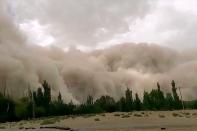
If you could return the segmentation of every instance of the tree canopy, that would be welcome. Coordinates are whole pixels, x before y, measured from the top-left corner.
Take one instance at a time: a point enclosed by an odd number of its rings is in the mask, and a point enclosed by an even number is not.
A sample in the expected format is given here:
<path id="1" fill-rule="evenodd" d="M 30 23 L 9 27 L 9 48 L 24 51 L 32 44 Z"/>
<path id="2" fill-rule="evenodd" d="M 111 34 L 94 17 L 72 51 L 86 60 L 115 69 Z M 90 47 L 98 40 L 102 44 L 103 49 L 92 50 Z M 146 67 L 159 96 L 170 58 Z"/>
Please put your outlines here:
<path id="1" fill-rule="evenodd" d="M 133 99 L 133 93 L 130 87 L 125 90 L 125 95 L 118 100 L 117 101 L 112 97 L 108 95 L 101 96 L 94 100 L 94 97 L 90 95 L 88 96 L 85 102 L 78 105 L 73 105 L 72 101 L 69 103 L 65 103 L 62 98 L 62 94 L 59 92 L 58 97 L 52 100 L 51 92 L 51 88 L 47 81 L 43 81 L 42 87 L 40 87 L 35 91 L 29 91 L 29 96 L 26 96 L 16 101 L 12 100 L 9 96 L 4 95 L 0 93 L 0 122 L 9 121 L 14 121 L 24 119 L 28 119 L 36 117 L 48 116 L 76 114 L 86 114 L 95 113 L 110 112 L 121 111 L 125 112 L 145 110 L 173 110 L 182 109 L 181 105 L 181 101 L 177 92 L 176 82 L 172 79 L 171 86 L 171 94 L 169 91 L 165 94 L 162 90 L 162 88 L 158 82 L 157 84 L 157 88 L 150 91 L 151 92 L 144 91 L 143 95 L 141 100 L 137 92 L 135 94 Z M 187 108 L 193 109 L 197 109 L 197 101 L 195 100 L 193 101 L 185 101 L 183 102 Z"/>

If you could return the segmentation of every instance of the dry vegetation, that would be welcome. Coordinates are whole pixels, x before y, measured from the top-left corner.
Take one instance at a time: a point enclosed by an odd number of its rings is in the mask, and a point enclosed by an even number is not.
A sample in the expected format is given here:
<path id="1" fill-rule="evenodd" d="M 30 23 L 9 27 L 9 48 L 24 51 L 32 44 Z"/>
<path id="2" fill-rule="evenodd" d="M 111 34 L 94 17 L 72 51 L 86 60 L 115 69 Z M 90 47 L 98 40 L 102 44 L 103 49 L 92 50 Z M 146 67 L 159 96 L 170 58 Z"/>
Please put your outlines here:
<path id="1" fill-rule="evenodd" d="M 163 130 L 174 131 L 178 131 L 179 129 L 183 131 L 195 131 L 197 128 L 197 124 L 196 126 L 197 120 L 197 111 L 195 110 L 189 110 L 185 111 L 143 111 L 126 112 L 122 113 L 120 112 L 110 113 L 94 114 L 90 114 L 79 116 L 74 116 L 70 115 L 70 116 L 55 117 L 45 118 L 27 121 L 12 122 L 8 123 L 0 124 L 0 129 L 10 128 L 15 129 L 29 129 L 38 128 L 42 126 L 59 125 L 65 127 L 63 126 L 69 127 L 73 129 L 85 129 L 90 128 L 94 131 L 103 129 L 101 130 L 107 129 L 107 131 L 109 131 L 117 129 L 123 130 L 130 129 L 136 129 L 136 131 L 157 131 L 162 129 Z"/>

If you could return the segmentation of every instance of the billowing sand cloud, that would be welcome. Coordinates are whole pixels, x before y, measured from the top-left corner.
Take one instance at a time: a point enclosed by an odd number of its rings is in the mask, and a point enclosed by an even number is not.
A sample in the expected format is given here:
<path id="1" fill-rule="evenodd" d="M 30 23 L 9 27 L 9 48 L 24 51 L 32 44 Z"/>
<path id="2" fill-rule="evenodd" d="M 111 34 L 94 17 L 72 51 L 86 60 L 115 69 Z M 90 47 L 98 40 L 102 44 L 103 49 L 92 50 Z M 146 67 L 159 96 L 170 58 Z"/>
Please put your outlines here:
<path id="1" fill-rule="evenodd" d="M 60 90 L 66 102 L 72 101 L 76 103 L 84 101 L 88 95 L 92 95 L 96 98 L 102 95 L 108 95 L 112 96 L 116 99 L 120 98 L 123 95 L 126 88 L 130 88 L 135 92 L 142 94 L 144 90 L 148 91 L 155 87 L 157 81 L 161 83 L 162 89 L 166 91 L 170 91 L 170 82 L 173 78 L 182 88 L 185 99 L 197 98 L 196 91 L 197 93 L 197 78 L 196 74 L 197 66 L 197 59 L 195 51 L 183 51 L 179 52 L 168 48 L 152 44 L 143 43 L 139 44 L 130 43 L 118 45 L 107 49 L 97 50 L 87 53 L 74 49 L 70 50 L 66 52 L 59 48 L 55 47 L 45 48 L 29 44 L 26 43 L 25 39 L 21 33 L 13 23 L 4 10 L 2 2 L 0 7 L 0 92 L 6 90 L 6 93 L 16 98 L 27 95 L 28 88 L 35 90 L 40 87 L 43 80 L 47 80 L 51 86 L 54 97 Z"/>
<path id="2" fill-rule="evenodd" d="M 144 90 L 149 90 L 155 87 L 155 84 L 158 80 L 161 84 L 164 91 L 170 91 L 170 81 L 174 78 L 183 89 L 186 98 L 196 98 L 196 85 L 195 81 L 196 81 L 195 71 L 197 67 L 197 63 L 195 57 L 188 59 L 192 56 L 184 52 L 180 53 L 170 49 L 154 45 L 142 44 L 133 44 L 124 44 L 107 49 L 104 50 L 94 51 L 90 53 L 85 53 L 77 50 L 73 51 L 64 52 L 60 49 L 54 47 L 49 49 L 34 46 L 22 45 L 6 45 L 4 44 L 0 46 L 0 57 L 0 71 L 2 83 L 6 79 L 8 93 L 12 94 L 15 96 L 23 96 L 27 91 L 29 86 L 34 90 L 40 86 L 43 80 L 47 80 L 51 86 L 55 96 L 60 90 L 66 101 L 74 100 L 76 102 L 85 100 L 88 95 L 93 95 L 95 98 L 105 94 L 113 96 L 117 99 L 122 96 L 126 88 L 130 88 L 135 92 L 142 94 Z"/>

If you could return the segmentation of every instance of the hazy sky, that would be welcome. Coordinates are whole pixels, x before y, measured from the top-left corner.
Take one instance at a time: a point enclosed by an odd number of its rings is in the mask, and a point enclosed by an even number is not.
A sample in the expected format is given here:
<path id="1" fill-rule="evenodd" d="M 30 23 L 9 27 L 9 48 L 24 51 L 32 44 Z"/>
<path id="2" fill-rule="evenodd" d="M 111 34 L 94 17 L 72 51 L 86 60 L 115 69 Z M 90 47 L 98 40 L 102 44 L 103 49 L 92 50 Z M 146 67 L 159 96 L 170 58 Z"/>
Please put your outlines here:
<path id="1" fill-rule="evenodd" d="M 73 100 L 80 102 L 86 99 L 88 95 L 93 95 L 96 99 L 102 95 L 109 95 L 117 98 L 123 96 L 125 89 L 128 87 L 134 91 L 142 94 L 144 90 L 149 90 L 156 86 L 156 81 L 160 82 L 163 90 L 170 91 L 170 82 L 172 79 L 176 81 L 177 85 L 181 87 L 185 98 L 192 99 L 197 97 L 196 73 L 197 67 L 197 47 L 196 43 L 197 39 L 197 0 L 0 0 L 0 81 L 8 81 L 8 93 L 12 91 L 14 95 L 22 96 L 30 85 L 33 91 L 41 86 L 42 81 L 45 80 L 51 85 L 55 97 L 60 91 L 67 102 Z M 110 48 L 106 47 L 122 43 L 122 45 L 114 46 Z M 70 48 L 74 48 L 67 52 L 62 50 Z M 50 48 L 42 48 L 39 46 L 51 46 Z M 88 52 L 81 52 L 74 47 L 83 50 Z M 102 50 L 93 50 L 99 48 L 107 48 Z M 143 44 L 132 44 L 137 43 L 143 42 Z M 3 85 L 0 85 L 1 92 Z M 146 43 L 155 43 L 150 45 Z M 195 48 L 194 50 L 185 50 Z M 170 47 L 175 49 L 167 48 Z M 92 52 L 87 51 L 92 50 Z"/>
<path id="2" fill-rule="evenodd" d="M 197 42 L 197 1 L 195 0 L 7 0 L 8 10 L 9 13 L 13 18 L 16 23 L 25 33 L 28 37 L 28 42 L 44 46 L 52 44 L 65 48 L 71 46 L 75 46 L 83 50 L 87 50 L 97 48 L 104 48 L 114 44 L 125 42 L 141 42 L 156 43 L 161 45 L 168 46 L 178 49 L 185 49 L 197 47 L 196 40 Z"/>

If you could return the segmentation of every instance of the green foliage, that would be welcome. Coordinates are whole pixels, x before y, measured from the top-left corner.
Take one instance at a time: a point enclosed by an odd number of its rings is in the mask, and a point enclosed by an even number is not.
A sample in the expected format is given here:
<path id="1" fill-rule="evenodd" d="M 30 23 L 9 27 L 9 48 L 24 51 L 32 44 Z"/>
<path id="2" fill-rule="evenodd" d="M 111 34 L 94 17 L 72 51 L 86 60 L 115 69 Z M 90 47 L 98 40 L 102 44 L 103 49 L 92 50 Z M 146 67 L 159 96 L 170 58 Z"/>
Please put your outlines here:
<path id="1" fill-rule="evenodd" d="M 191 101 L 185 101 L 184 104 L 186 108 L 191 109 L 197 109 L 197 100 L 193 100 Z"/>
<path id="2" fill-rule="evenodd" d="M 181 109 L 181 102 L 177 93 L 177 88 L 174 80 L 173 79 L 171 83 L 172 87 L 172 91 L 174 100 L 174 105 L 175 109 Z"/>
<path id="3" fill-rule="evenodd" d="M 144 91 L 143 100 L 143 106 L 145 110 L 151 110 L 152 108 L 152 102 L 150 98 L 149 93 Z"/>
<path id="4" fill-rule="evenodd" d="M 161 90 L 160 88 L 160 84 L 158 82 L 157 84 L 157 89 L 152 89 L 150 93 L 146 92 L 144 92 L 143 102 L 144 108 L 144 109 L 149 110 L 163 110 L 165 107 L 165 99 L 164 94 Z"/>
<path id="5" fill-rule="evenodd" d="M 36 107 L 35 109 L 35 113 L 36 117 L 41 117 L 45 116 L 46 112 L 45 108 L 40 106 L 41 107 Z"/>
<path id="6" fill-rule="evenodd" d="M 41 125 L 45 125 L 54 124 L 58 121 L 55 119 L 45 119 L 47 120 L 43 120 L 40 124 Z"/>
<path id="7" fill-rule="evenodd" d="M 171 93 L 167 93 L 166 96 L 165 101 L 165 105 L 166 107 L 165 108 L 169 110 L 172 110 L 174 107 L 174 101 Z"/>
<path id="8" fill-rule="evenodd" d="M 26 97 L 22 98 L 21 98 L 17 104 L 16 102 L 15 113 L 16 117 L 19 119 L 28 119 L 31 115 L 31 103 L 30 103 L 28 98 Z"/>
<path id="9" fill-rule="evenodd" d="M 125 98 L 126 96 L 125 101 L 126 99 L 125 103 L 126 101 L 126 106 L 125 111 L 127 111 L 128 112 L 133 110 L 133 104 L 132 91 L 131 90 L 127 88 L 127 90 L 125 92 Z"/>
<path id="10" fill-rule="evenodd" d="M 0 129 L 6 129 L 6 127 L 4 126 L 0 126 Z"/>
<path id="11" fill-rule="evenodd" d="M 51 101 L 51 89 L 49 85 L 45 80 L 42 85 L 42 86 L 44 89 L 44 94 L 43 92 L 44 96 L 44 106 L 47 107 L 48 107 Z"/>
<path id="12" fill-rule="evenodd" d="M 124 97 L 121 97 L 117 104 L 118 106 L 118 110 L 121 111 L 126 111 L 126 101 Z"/>
<path id="13" fill-rule="evenodd" d="M 138 94 L 136 92 L 135 96 L 134 105 L 134 109 L 138 111 L 140 111 L 142 108 L 142 104 L 140 99 L 139 98 Z"/>
<path id="14" fill-rule="evenodd" d="M 98 103 L 96 104 L 94 104 L 93 99 L 93 97 L 92 96 L 88 96 L 86 102 L 86 103 L 79 105 L 75 111 L 76 114 L 86 114 L 99 113 L 103 112 L 103 110 Z"/>
<path id="15" fill-rule="evenodd" d="M 55 101 L 51 103 L 50 106 L 49 113 L 47 114 L 52 115 L 65 115 L 66 114 L 67 106 L 67 105 L 63 103 L 58 101 Z"/>
<path id="16" fill-rule="evenodd" d="M 51 111 L 50 107 L 51 101 L 51 89 L 49 85 L 45 80 L 42 85 L 43 89 L 42 91 L 42 88 L 38 88 L 36 93 L 34 90 L 33 95 L 33 99 L 35 100 L 33 100 L 35 103 L 35 113 L 36 117 L 44 116 L 46 115 L 50 115 L 50 111 Z M 61 94 L 59 94 L 58 99 L 58 101 L 62 101 L 61 98 Z M 54 107 L 52 106 L 51 106 L 52 108 Z"/>
<path id="17" fill-rule="evenodd" d="M 58 99 L 58 103 L 63 103 L 62 97 L 60 92 L 59 91 Z"/>
<path id="18" fill-rule="evenodd" d="M 86 105 L 93 105 L 93 97 L 92 96 L 88 96 L 86 103 Z"/>
<path id="19" fill-rule="evenodd" d="M 11 121 L 32 118 L 35 113 L 35 117 L 57 116 L 62 115 L 68 115 L 83 114 L 87 114 L 87 116 L 93 115 L 97 113 L 110 112 L 119 111 L 126 112 L 130 112 L 134 110 L 166 110 L 181 109 L 181 101 L 177 93 L 177 89 L 174 79 L 171 84 L 172 86 L 172 94 L 167 92 L 165 96 L 163 91 L 162 91 L 159 83 L 157 83 L 157 89 L 153 89 L 149 92 L 144 91 L 143 98 L 142 102 L 136 92 L 135 97 L 133 100 L 132 92 L 129 88 L 125 92 L 125 96 L 122 96 L 119 100 L 115 101 L 111 96 L 106 95 L 99 98 L 94 101 L 93 96 L 88 96 L 86 101 L 83 103 L 78 105 L 74 105 L 72 101 L 69 103 L 63 103 L 62 95 L 59 91 L 57 98 L 52 101 L 51 98 L 51 89 L 49 84 L 45 81 L 43 82 L 42 87 L 33 92 L 29 91 L 29 97 L 24 97 L 15 102 L 8 97 L 4 96 L 0 93 L 0 122 Z M 186 108 L 193 109 L 197 109 L 197 99 L 192 101 L 185 101 L 184 104 Z M 56 121 L 50 119 L 42 122 L 41 124 L 51 124 Z M 139 117 L 144 116 L 143 111 L 142 114 L 134 114 L 134 116 Z M 132 114 L 127 113 L 127 115 L 122 115 L 123 118 L 128 117 Z M 171 114 L 174 116 L 181 116 L 183 115 Z M 120 114 L 115 114 L 115 116 L 120 116 Z M 164 116 L 159 115 L 162 119 Z"/>
<path id="20" fill-rule="evenodd" d="M 114 112 L 116 109 L 116 105 L 115 101 L 112 97 L 108 96 L 101 96 L 100 98 L 95 101 L 95 105 L 98 106 L 102 109 L 102 111 L 110 112 Z"/>
<path id="21" fill-rule="evenodd" d="M 15 108 L 15 104 L 11 99 L 4 96 L 0 93 L 0 122 L 7 121 L 12 121 L 15 116 L 14 110 Z"/>
<path id="22" fill-rule="evenodd" d="M 44 104 L 44 96 L 41 88 L 38 88 L 37 91 L 37 93 L 33 93 L 36 95 L 34 95 L 34 99 L 36 103 L 36 106 L 43 106 Z"/>

